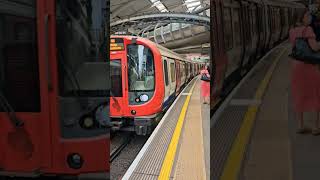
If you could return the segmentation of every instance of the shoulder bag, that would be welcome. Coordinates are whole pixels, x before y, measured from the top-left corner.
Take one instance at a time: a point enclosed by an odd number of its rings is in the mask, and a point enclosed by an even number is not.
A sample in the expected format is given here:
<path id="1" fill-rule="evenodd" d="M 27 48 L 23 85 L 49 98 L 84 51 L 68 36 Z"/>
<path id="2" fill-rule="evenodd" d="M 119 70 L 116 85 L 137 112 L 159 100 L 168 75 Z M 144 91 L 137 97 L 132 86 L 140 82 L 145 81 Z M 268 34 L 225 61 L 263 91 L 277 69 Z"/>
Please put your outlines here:
<path id="1" fill-rule="evenodd" d="M 210 77 L 207 76 L 207 73 L 203 73 L 201 76 L 201 80 L 208 82 L 210 82 Z"/>
<path id="2" fill-rule="evenodd" d="M 301 61 L 308 64 L 320 64 L 320 52 L 313 51 L 308 42 L 308 38 L 304 37 L 304 32 L 306 28 L 305 28 L 303 32 L 303 37 L 297 38 L 295 39 L 295 43 L 292 49 L 292 53 L 289 56 L 295 59 L 296 60 Z"/>

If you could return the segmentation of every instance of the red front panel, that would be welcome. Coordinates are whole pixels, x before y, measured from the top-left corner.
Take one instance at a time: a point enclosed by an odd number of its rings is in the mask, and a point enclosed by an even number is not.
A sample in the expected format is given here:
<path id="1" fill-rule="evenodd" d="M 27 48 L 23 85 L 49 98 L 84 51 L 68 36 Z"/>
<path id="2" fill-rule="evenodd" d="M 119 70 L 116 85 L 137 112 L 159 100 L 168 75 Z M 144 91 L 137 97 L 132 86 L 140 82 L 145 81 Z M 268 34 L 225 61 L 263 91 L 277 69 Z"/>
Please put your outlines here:
<path id="1" fill-rule="evenodd" d="M 24 126 L 17 128 L 11 123 L 8 115 L 5 111 L 10 111 L 4 107 L 0 106 L 0 170 L 6 172 L 28 173 L 55 174 L 70 174 L 77 175 L 87 173 L 107 173 L 110 171 L 109 160 L 110 149 L 109 148 L 109 135 L 106 130 L 105 133 L 95 136 L 76 138 L 62 138 L 61 124 L 61 106 L 58 82 L 59 73 L 58 68 L 58 57 L 60 52 L 58 51 L 56 25 L 56 0 L 41 1 L 43 0 L 31 1 L 25 2 L 14 1 L 16 9 L 12 9 L 12 4 L 4 4 L 0 12 L 1 19 L 0 23 L 4 23 L 5 30 L 0 32 L 5 34 L 0 36 L 6 38 L 0 51 L 4 58 L 0 60 L 1 67 L 1 72 L 5 72 L 5 77 L 0 72 L 0 91 L 15 111 L 17 118 L 24 122 Z M 84 161 L 82 168 L 77 169 L 70 168 L 67 162 L 67 156 L 72 153 L 79 153 Z M 78 48 L 78 51 L 68 58 L 74 59 L 80 52 Z M 93 3 L 95 8 L 100 7 Z M 2 84 L 2 79 L 4 79 L 5 84 Z M 75 134 L 76 137 L 82 134 Z M 3 97 L 0 102 L 4 102 Z M 89 1 L 96 3 L 97 1 Z M 24 11 L 20 12 L 22 8 Z"/>
<path id="2" fill-rule="evenodd" d="M 164 84 L 162 63 L 162 59 L 161 55 L 159 51 L 154 43 L 148 40 L 142 38 L 138 38 L 136 44 L 141 45 L 145 47 L 150 49 L 153 55 L 154 67 L 155 75 L 154 73 L 155 80 L 155 84 L 153 96 L 146 103 L 139 105 L 129 105 L 129 91 L 128 68 L 127 47 L 131 42 L 132 37 L 126 36 L 115 36 L 111 38 L 119 38 L 124 40 L 124 50 L 118 51 L 111 51 L 110 55 L 111 60 L 116 60 L 121 59 L 122 69 L 122 83 L 123 87 L 122 88 L 123 92 L 122 97 L 111 98 L 110 103 L 111 101 L 110 112 L 112 117 L 130 117 L 149 116 L 158 113 L 162 110 L 162 106 L 164 97 Z M 119 108 L 118 104 L 122 103 L 122 108 Z M 136 112 L 136 114 L 131 114 L 132 110 Z M 118 102 L 117 104 L 116 99 Z"/>
<path id="3" fill-rule="evenodd" d="M 3 45 L 0 50 L 3 62 L 4 66 L 0 71 L 5 72 L 5 76 L 0 78 L 4 80 L 5 85 L 0 82 L 1 92 L 6 100 L 1 99 L 2 102 L 7 101 L 16 112 L 18 119 L 24 122 L 24 126 L 17 128 L 11 123 L 8 114 L 3 111 L 8 111 L 4 107 L 0 107 L 0 167 L 1 171 L 33 173 L 37 170 L 51 166 L 51 155 L 50 151 L 51 147 L 50 138 L 50 134 L 48 101 L 47 84 L 45 68 L 44 55 L 43 20 L 44 14 L 44 6 L 43 1 L 31 1 L 27 4 L 17 2 L 15 10 L 8 4 L 4 3 L 0 12 L 0 16 L 5 20 L 0 22 L 6 27 L 1 36 L 4 37 Z M 31 10 L 26 13 L 26 11 L 21 12 L 21 8 L 25 8 Z"/>

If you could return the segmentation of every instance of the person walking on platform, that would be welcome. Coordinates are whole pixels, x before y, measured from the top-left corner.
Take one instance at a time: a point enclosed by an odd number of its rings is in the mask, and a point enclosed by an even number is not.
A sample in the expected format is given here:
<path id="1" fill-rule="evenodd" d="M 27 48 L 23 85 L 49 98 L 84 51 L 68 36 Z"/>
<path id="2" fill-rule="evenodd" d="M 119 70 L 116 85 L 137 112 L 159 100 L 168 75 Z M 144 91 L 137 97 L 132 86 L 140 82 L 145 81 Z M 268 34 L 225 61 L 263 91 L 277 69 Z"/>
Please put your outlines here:
<path id="1" fill-rule="evenodd" d="M 291 83 L 291 89 L 292 93 L 294 110 L 297 116 L 299 123 L 299 127 L 296 133 L 304 133 L 308 132 L 304 125 L 303 112 L 317 112 L 317 118 L 315 122 L 314 128 L 312 131 L 313 135 L 320 135 L 320 119 L 319 115 L 320 111 L 320 73 L 319 66 L 314 65 L 305 63 L 297 60 L 292 60 Z M 309 11 L 306 11 L 300 19 L 301 25 L 290 30 L 290 36 L 289 38 L 292 45 L 295 46 L 296 40 L 298 38 L 305 38 L 311 48 L 315 51 L 320 51 L 320 46 L 316 40 L 316 36 L 310 24 L 311 24 L 312 17 Z"/>
<path id="2" fill-rule="evenodd" d="M 203 70 L 202 69 L 200 73 L 201 77 L 201 94 L 203 101 L 204 104 L 210 104 L 210 80 L 209 65 L 206 65 Z"/>

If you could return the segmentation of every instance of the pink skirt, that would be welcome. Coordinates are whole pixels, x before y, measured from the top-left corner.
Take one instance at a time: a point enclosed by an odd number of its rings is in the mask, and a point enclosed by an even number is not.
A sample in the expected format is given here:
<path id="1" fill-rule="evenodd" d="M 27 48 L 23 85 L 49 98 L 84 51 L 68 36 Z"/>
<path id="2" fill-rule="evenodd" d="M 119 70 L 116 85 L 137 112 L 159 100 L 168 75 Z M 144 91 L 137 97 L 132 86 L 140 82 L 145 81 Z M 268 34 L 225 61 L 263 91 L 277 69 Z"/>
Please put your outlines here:
<path id="1" fill-rule="evenodd" d="M 294 61 L 292 65 L 291 83 L 291 87 L 293 100 L 294 110 L 297 112 L 315 112 L 320 111 L 320 71 L 317 66 L 312 65 L 297 61 Z"/>
<path id="2" fill-rule="evenodd" d="M 201 96 L 204 97 L 210 97 L 210 82 L 201 81 Z"/>

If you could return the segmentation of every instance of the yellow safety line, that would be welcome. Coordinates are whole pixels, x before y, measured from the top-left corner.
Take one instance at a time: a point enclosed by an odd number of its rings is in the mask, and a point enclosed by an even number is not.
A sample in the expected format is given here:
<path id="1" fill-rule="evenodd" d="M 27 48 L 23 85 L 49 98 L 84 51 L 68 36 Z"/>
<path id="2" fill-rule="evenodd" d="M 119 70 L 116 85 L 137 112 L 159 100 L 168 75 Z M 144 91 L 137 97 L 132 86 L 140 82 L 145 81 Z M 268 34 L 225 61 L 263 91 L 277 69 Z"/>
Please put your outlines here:
<path id="1" fill-rule="evenodd" d="M 170 143 L 164 160 L 162 165 L 161 170 L 159 175 L 158 180 L 166 180 L 170 179 L 172 168 L 174 162 L 175 156 L 177 149 L 177 147 L 181 133 L 181 132 L 184 122 L 186 114 L 186 113 L 190 99 L 191 96 L 196 83 L 197 83 L 197 80 L 196 80 L 193 85 L 189 93 L 190 93 L 187 97 L 184 104 L 180 114 Z"/>
<path id="2" fill-rule="evenodd" d="M 258 109 L 258 106 L 254 105 L 255 106 L 249 106 L 249 107 L 246 113 L 242 124 L 237 136 L 232 146 L 232 148 L 228 156 L 228 158 L 221 177 L 220 180 L 236 180 L 238 179 L 238 175 L 241 167 L 243 158 L 246 148 L 247 144 L 248 144 L 252 129 Z M 286 51 L 288 49 L 286 49 L 282 51 L 282 52 L 273 63 L 269 69 L 266 75 L 260 84 L 256 92 L 255 97 L 256 100 L 261 100 L 267 88 L 270 81 L 275 68 L 278 63 L 280 59 Z"/>

